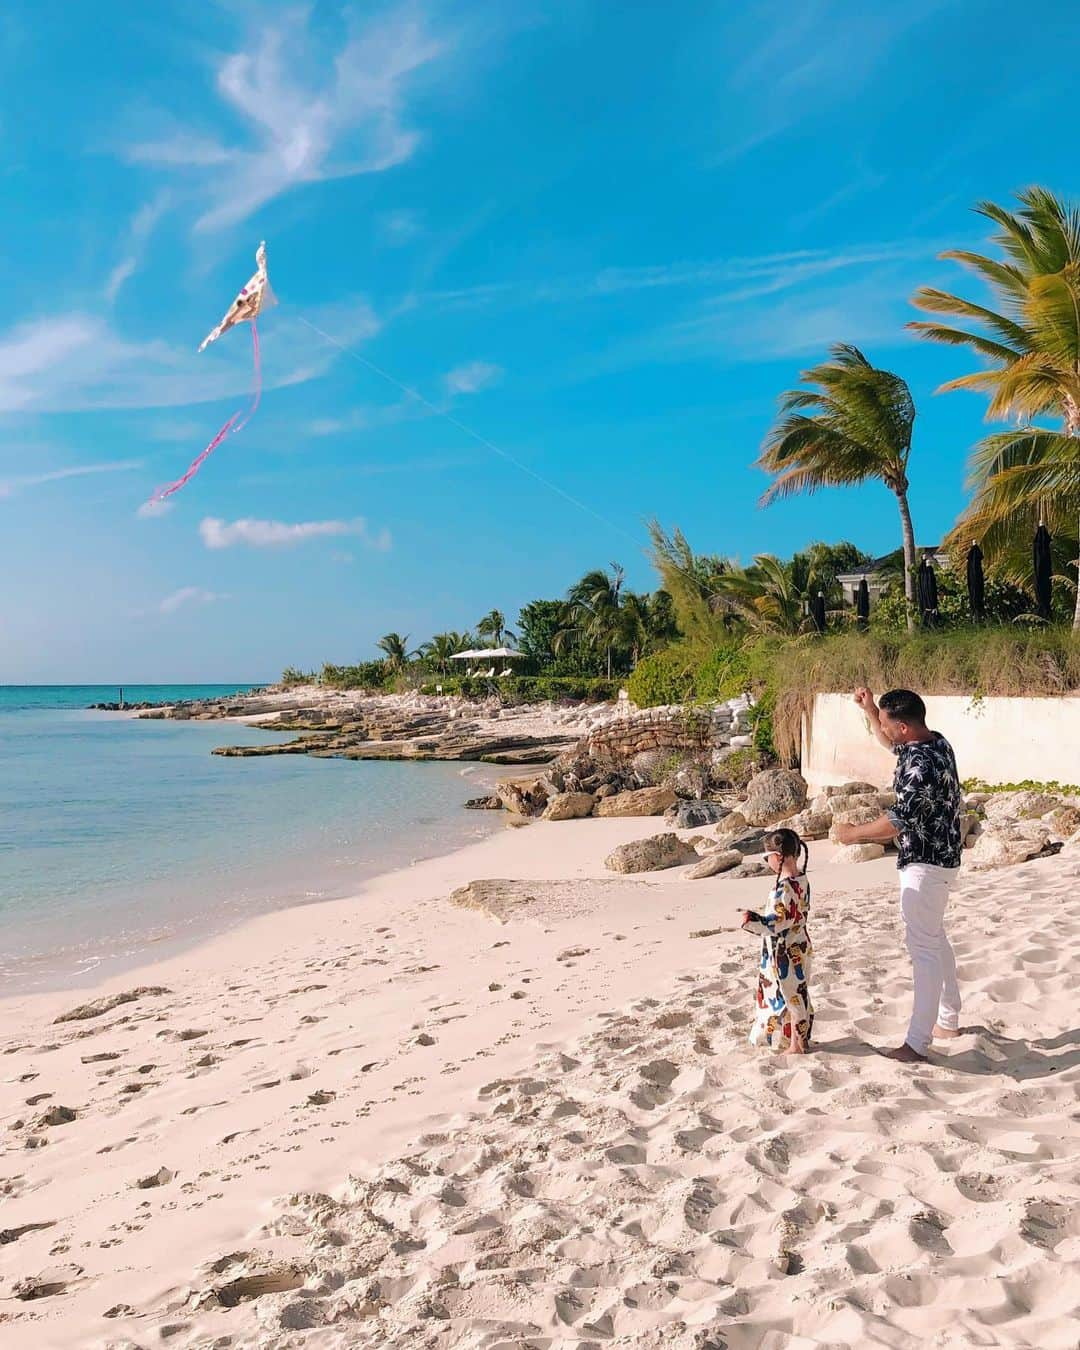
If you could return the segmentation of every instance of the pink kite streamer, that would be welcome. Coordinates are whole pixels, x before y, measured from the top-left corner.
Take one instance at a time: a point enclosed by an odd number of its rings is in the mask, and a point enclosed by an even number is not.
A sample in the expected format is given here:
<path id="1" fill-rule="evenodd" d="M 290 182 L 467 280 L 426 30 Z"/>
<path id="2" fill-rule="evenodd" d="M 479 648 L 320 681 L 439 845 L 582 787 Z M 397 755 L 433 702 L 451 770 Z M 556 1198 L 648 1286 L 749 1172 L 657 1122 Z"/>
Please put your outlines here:
<path id="1" fill-rule="evenodd" d="M 211 441 L 192 462 L 183 475 L 171 484 L 157 490 L 149 500 L 153 503 L 163 501 L 181 488 L 193 478 L 210 455 L 229 435 L 239 433 L 258 409 L 262 390 L 261 360 L 256 318 L 252 316 L 251 323 L 253 346 L 254 379 L 252 400 L 246 412 L 237 412 L 225 423 Z"/>

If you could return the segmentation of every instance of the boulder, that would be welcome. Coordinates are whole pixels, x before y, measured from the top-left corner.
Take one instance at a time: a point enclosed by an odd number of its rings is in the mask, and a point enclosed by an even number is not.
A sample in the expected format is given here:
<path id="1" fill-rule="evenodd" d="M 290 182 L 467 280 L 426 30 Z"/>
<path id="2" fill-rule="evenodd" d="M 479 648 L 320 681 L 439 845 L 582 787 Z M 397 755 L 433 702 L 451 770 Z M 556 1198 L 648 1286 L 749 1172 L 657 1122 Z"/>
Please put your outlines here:
<path id="1" fill-rule="evenodd" d="M 497 810 L 502 809 L 503 805 L 502 801 L 496 793 L 491 795 L 470 799 L 465 802 L 465 809 L 476 810 Z"/>
<path id="2" fill-rule="evenodd" d="M 827 786 L 822 790 L 825 797 L 841 797 L 874 793 L 880 791 L 875 785 L 864 782 L 855 781 L 839 785 Z"/>
<path id="3" fill-rule="evenodd" d="M 595 797 L 599 799 L 605 799 L 617 794 L 619 790 L 615 784 L 610 782 L 599 785 L 595 790 Z"/>
<path id="4" fill-rule="evenodd" d="M 883 857 L 885 853 L 885 846 L 879 843 L 869 842 L 843 846 L 838 849 L 831 860 L 832 862 L 845 864 L 866 862 Z"/>
<path id="5" fill-rule="evenodd" d="M 732 838 L 726 838 L 723 842 L 726 847 L 737 849 L 743 854 L 761 853 L 764 849 L 765 830 L 753 830 L 736 835 Z"/>
<path id="6" fill-rule="evenodd" d="M 619 845 L 605 860 L 605 866 L 610 870 L 621 873 L 635 873 L 665 869 L 699 861 L 695 850 L 673 833 L 665 833 Z"/>
<path id="7" fill-rule="evenodd" d="M 660 815 L 676 802 L 676 795 L 672 789 L 665 787 L 647 787 L 632 791 L 618 793 L 600 800 L 596 808 L 596 815 L 603 817 L 635 817 Z"/>
<path id="8" fill-rule="evenodd" d="M 823 792 L 817 795 L 810 800 L 806 809 L 818 813 L 826 813 L 831 815 L 835 807 L 841 799 L 827 795 Z"/>
<path id="9" fill-rule="evenodd" d="M 771 869 L 761 859 L 750 859 L 722 874 L 727 879 L 739 879 L 772 876 Z"/>
<path id="10" fill-rule="evenodd" d="M 687 879 L 704 879 L 725 872 L 742 865 L 743 861 L 743 854 L 735 849 L 719 849 L 712 852 L 695 865 L 689 868 L 685 874 Z"/>
<path id="11" fill-rule="evenodd" d="M 1066 840 L 1061 853 L 1070 857 L 1080 857 L 1080 830 Z"/>
<path id="12" fill-rule="evenodd" d="M 730 809 L 716 801 L 693 801 L 679 800 L 665 811 L 665 821 L 676 829 L 699 828 L 718 823 L 725 817 L 731 814 Z"/>
<path id="13" fill-rule="evenodd" d="M 983 870 L 1020 863 L 1029 860 L 1042 852 L 1049 842 L 1049 828 L 1041 821 L 1025 821 L 999 825 L 988 824 L 979 836 L 969 854 L 969 865 L 975 870 Z"/>
<path id="14" fill-rule="evenodd" d="M 995 825 L 1004 824 L 1014 821 L 1040 818 L 1060 805 L 1059 799 L 1049 794 L 1026 789 L 1018 791 L 994 794 L 988 799 L 983 808 L 987 820 Z"/>
<path id="15" fill-rule="evenodd" d="M 527 817 L 539 815 L 546 805 L 547 793 L 539 778 L 531 781 L 514 780 L 497 783 L 496 793 L 506 810 L 516 815 Z"/>
<path id="16" fill-rule="evenodd" d="M 1051 839 L 1061 841 L 1069 840 L 1080 829 L 1080 809 L 1070 805 L 1062 805 L 1055 808 L 1041 817 L 1043 823 L 1049 827 Z"/>
<path id="17" fill-rule="evenodd" d="M 748 827 L 748 822 L 744 814 L 737 808 L 729 813 L 718 825 L 715 832 L 718 838 L 722 839 L 735 836 L 746 831 Z"/>
<path id="18" fill-rule="evenodd" d="M 764 826 L 781 821 L 797 813 L 805 807 L 807 799 L 807 784 L 797 771 L 780 768 L 771 768 L 757 774 L 750 781 L 747 788 L 747 807 L 744 813 L 749 825 Z"/>
<path id="19" fill-rule="evenodd" d="M 586 792 L 560 792 L 549 798 L 542 815 L 543 819 L 551 821 L 562 821 L 581 818 L 591 815 L 596 801 L 594 794 Z"/>
<path id="20" fill-rule="evenodd" d="M 840 842 L 837 836 L 838 825 L 845 824 L 863 825 L 879 819 L 882 813 L 881 809 L 876 806 L 862 806 L 849 809 L 838 809 L 833 813 L 832 823 L 829 833 L 829 839 L 836 844 Z"/>
<path id="21" fill-rule="evenodd" d="M 839 811 L 849 811 L 864 807 L 873 807 L 879 815 L 882 810 L 881 794 L 877 792 L 849 794 L 842 797 L 833 799 L 833 808 L 834 814 Z M 889 804 L 894 804 L 895 798 Z"/>
<path id="22" fill-rule="evenodd" d="M 793 830 L 805 841 L 821 840 L 827 837 L 832 824 L 833 817 L 832 812 L 819 811 L 809 808 L 784 822 L 784 826 Z"/>

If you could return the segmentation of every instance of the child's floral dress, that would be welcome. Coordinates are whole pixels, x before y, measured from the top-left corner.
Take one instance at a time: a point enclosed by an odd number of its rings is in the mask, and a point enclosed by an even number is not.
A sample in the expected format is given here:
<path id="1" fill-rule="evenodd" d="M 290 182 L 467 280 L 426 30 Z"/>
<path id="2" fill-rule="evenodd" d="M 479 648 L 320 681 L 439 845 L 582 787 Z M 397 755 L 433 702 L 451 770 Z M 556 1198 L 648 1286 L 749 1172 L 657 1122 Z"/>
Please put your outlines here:
<path id="1" fill-rule="evenodd" d="M 806 925 L 810 906 L 810 888 L 805 876 L 779 878 L 770 895 L 771 910 L 766 914 L 751 913 L 743 930 L 762 936 L 762 944 L 756 995 L 756 1017 L 749 1037 L 750 1043 L 780 1049 L 790 1047 L 792 1021 L 805 1046 L 809 1046 L 814 1017 L 809 988 L 812 958 L 812 946 Z"/>

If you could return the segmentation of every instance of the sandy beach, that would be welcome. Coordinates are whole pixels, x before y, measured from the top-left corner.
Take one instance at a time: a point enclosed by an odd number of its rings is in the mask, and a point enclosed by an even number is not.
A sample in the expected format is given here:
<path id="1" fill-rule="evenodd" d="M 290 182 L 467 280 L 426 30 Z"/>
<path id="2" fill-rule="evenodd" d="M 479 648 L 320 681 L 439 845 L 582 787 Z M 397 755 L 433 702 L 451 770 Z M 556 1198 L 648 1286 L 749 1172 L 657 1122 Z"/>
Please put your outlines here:
<path id="1" fill-rule="evenodd" d="M 1075 1346 L 1080 1262 L 1080 1037 L 1071 985 L 1080 947 L 1076 865 L 1056 858 L 963 878 L 950 913 L 966 1003 L 962 1035 L 914 1070 L 877 1057 L 870 1047 L 901 1040 L 911 997 L 891 860 L 836 867 L 828 842 L 812 846 L 818 1050 L 808 1058 L 778 1057 L 747 1047 L 756 944 L 737 929 L 738 911 L 761 900 L 761 879 L 688 881 L 678 868 L 640 880 L 605 873 L 603 857 L 617 843 L 657 832 L 652 818 L 535 823 L 369 883 L 356 898 L 267 915 L 174 958 L 87 989 L 4 1000 L 0 1065 L 0 1338 L 6 1350 L 74 1346 L 499 1348 L 903 1346 Z M 450 892 L 485 877 L 537 883 L 499 890 L 479 910 L 449 903 Z"/>

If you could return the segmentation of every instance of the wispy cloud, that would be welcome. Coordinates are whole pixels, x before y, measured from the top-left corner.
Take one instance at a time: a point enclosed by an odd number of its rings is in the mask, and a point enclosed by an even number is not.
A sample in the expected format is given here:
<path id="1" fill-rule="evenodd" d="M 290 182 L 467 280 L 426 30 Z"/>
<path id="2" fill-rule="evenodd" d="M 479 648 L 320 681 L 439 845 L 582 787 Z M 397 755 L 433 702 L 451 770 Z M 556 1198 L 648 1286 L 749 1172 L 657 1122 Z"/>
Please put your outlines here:
<path id="1" fill-rule="evenodd" d="M 394 247 L 406 245 L 421 235 L 425 231 L 419 212 L 409 209 L 399 209 L 384 213 L 378 220 L 379 231 L 384 242 Z"/>
<path id="2" fill-rule="evenodd" d="M 195 126 L 176 125 L 168 134 L 129 145 L 124 153 L 130 161 L 172 171 L 188 171 L 206 206 L 195 222 L 196 231 L 210 231 L 239 223 L 271 199 L 303 184 L 384 171 L 411 158 L 421 135 L 406 125 L 405 98 L 409 77 L 444 53 L 444 44 L 430 36 L 411 6 L 372 19 L 333 53 L 319 50 L 303 10 L 261 25 L 251 48 L 225 56 L 216 71 L 216 86 L 225 114 L 246 123 L 248 138 L 230 144 Z"/>
<path id="3" fill-rule="evenodd" d="M 25 489 L 59 481 L 91 475 L 134 470 L 142 467 L 142 460 L 124 460 L 65 467 L 35 474 L 18 475 L 0 479 L 0 498 L 9 497 Z"/>
<path id="4" fill-rule="evenodd" d="M 499 382 L 504 371 L 501 366 L 477 360 L 457 367 L 448 372 L 444 378 L 447 390 L 452 394 L 474 394 Z"/>
<path id="5" fill-rule="evenodd" d="M 582 303 L 631 293 L 677 289 L 724 294 L 744 298 L 798 286 L 831 273 L 932 256 L 938 247 L 937 242 L 912 238 L 828 249 L 805 249 L 765 254 L 604 268 L 591 274 L 519 283 L 503 282 L 483 283 L 471 288 L 429 292 L 416 296 L 417 303 L 439 308 L 491 308 Z"/>
<path id="6" fill-rule="evenodd" d="M 238 341 L 216 345 L 212 358 L 196 353 L 195 344 L 183 349 L 159 339 L 130 342 L 105 318 L 85 313 L 69 313 L 35 319 L 0 334 L 0 412 L 53 412 L 183 406 L 245 395 L 251 383 L 250 344 Z M 298 384 L 325 374 L 340 354 L 338 349 L 314 340 L 310 330 L 297 320 L 276 314 L 270 317 L 275 340 L 265 345 L 263 356 L 264 387 L 271 389 Z M 343 343 L 351 346 L 379 332 L 380 322 L 364 299 L 356 297 L 309 310 L 312 319 L 324 325 Z"/>
<path id="7" fill-rule="evenodd" d="M 135 273 L 141 261 L 147 243 L 155 227 L 168 208 L 172 200 L 172 194 L 166 190 L 158 193 L 152 200 L 142 206 L 132 219 L 125 243 L 125 255 L 110 272 L 105 288 L 105 298 L 109 304 L 113 304 L 123 286 Z"/>
<path id="8" fill-rule="evenodd" d="M 183 607 L 200 607 L 229 597 L 197 586 L 187 586 L 178 589 L 163 599 L 158 606 L 158 612 L 162 614 L 171 614 Z"/>
<path id="9" fill-rule="evenodd" d="M 356 536 L 373 549 L 385 551 L 391 547 L 391 537 L 386 528 L 372 535 L 364 518 L 313 521 L 293 523 L 245 518 L 229 523 L 220 518 L 206 517 L 200 522 L 199 533 L 207 549 L 223 549 L 239 545 L 259 548 L 290 547 L 315 538 Z"/>

